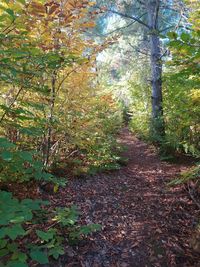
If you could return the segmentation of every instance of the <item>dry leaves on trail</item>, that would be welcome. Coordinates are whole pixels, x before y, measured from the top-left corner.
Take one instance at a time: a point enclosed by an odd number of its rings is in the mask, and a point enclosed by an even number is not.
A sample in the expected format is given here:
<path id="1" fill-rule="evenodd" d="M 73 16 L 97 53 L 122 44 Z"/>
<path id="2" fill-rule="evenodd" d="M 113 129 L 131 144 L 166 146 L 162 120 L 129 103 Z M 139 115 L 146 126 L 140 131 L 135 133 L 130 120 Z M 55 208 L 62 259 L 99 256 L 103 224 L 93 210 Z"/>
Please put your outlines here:
<path id="1" fill-rule="evenodd" d="M 195 251 L 191 244 L 191 238 L 197 218 L 198 210 L 183 187 L 179 186 L 172 188 L 167 188 L 166 183 L 175 177 L 182 169 L 186 168 L 185 164 L 170 164 L 161 162 L 155 152 L 151 148 L 141 141 L 134 137 L 126 129 L 121 132 L 121 138 L 120 142 L 127 145 L 128 149 L 124 156 L 129 158 L 129 163 L 120 170 L 106 173 L 102 173 L 86 179 L 78 179 L 70 181 L 68 187 L 60 192 L 59 196 L 54 200 L 57 204 L 65 206 L 74 203 L 80 208 L 82 214 L 80 219 L 82 223 L 98 223 L 102 225 L 102 231 L 91 236 L 86 240 L 81 242 L 62 258 L 63 265 L 67 267 L 73 266 L 94 267 L 124 267 L 128 266 L 139 267 L 156 267 L 175 266 L 186 267 L 199 266 L 200 258 L 200 251 Z"/>

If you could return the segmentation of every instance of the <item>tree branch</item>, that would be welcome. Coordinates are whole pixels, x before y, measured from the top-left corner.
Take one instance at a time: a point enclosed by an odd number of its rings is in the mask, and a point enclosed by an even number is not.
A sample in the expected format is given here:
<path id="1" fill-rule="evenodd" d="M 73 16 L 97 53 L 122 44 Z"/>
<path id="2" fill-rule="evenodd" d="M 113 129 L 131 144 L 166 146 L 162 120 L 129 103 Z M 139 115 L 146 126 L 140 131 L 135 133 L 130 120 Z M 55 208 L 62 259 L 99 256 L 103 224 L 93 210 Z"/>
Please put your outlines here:
<path id="1" fill-rule="evenodd" d="M 107 11 L 120 16 L 123 17 L 131 19 L 148 28 L 149 30 L 150 28 L 150 26 L 142 21 L 143 20 L 139 20 L 141 19 L 134 16 L 131 16 L 127 14 L 122 13 L 111 9 L 108 9 Z"/>
<path id="2" fill-rule="evenodd" d="M 143 14 L 142 16 L 138 17 L 133 16 L 126 14 L 110 9 L 106 9 L 106 11 L 120 16 L 122 17 L 131 19 L 148 28 L 149 29 L 150 29 L 149 25 L 143 22 L 140 18 L 145 15 Z M 95 8 L 97 8 L 101 9 L 101 7 L 99 6 L 95 6 Z"/>
<path id="3" fill-rule="evenodd" d="M 2 116 L 0 120 L 0 122 L 1 124 L 7 114 L 9 109 L 11 109 L 13 105 L 14 105 L 20 94 L 23 89 L 23 86 L 21 86 L 17 93 L 12 102 L 9 106 L 7 110 L 6 109 Z"/>
<path id="4" fill-rule="evenodd" d="M 104 34 L 104 36 L 106 36 L 111 34 L 117 31 L 119 31 L 123 29 L 127 28 L 131 26 L 137 22 L 135 19 L 134 21 L 122 27 L 116 29 L 108 33 Z M 147 14 L 145 13 L 143 14 L 139 17 L 137 18 L 140 19 L 145 15 Z"/>
<path id="5" fill-rule="evenodd" d="M 138 49 L 135 47 L 129 42 L 129 44 L 128 42 L 129 46 L 131 46 L 134 50 L 135 51 L 146 56 L 150 56 L 151 55 L 147 52 L 142 51 L 139 49 Z"/>

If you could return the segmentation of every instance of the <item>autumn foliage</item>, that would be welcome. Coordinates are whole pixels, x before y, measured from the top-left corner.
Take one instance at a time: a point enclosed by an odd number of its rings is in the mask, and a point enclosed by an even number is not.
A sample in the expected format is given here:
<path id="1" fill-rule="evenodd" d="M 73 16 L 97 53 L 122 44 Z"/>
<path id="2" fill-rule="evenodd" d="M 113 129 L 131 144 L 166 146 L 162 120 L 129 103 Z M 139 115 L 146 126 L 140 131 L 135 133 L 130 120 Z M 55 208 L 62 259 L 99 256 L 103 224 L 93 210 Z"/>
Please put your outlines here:
<path id="1" fill-rule="evenodd" d="M 86 1 L 31 1 L 27 4 L 22 1 L 5 3 L 1 9 L 2 14 L 8 21 L 7 25 L 2 25 L 2 46 L 3 52 L 1 58 L 7 78 L 2 79 L 3 91 L 1 100 L 2 126 L 1 130 L 11 142 L 16 142 L 27 149 L 35 149 L 42 153 L 42 159 L 45 165 L 49 166 L 58 161 L 61 157 L 68 158 L 71 153 L 75 155 L 84 153 L 89 155 L 89 162 L 97 150 L 94 145 L 100 142 L 104 147 L 100 157 L 92 160 L 95 165 L 112 161 L 108 156 L 111 150 L 105 135 L 111 133 L 120 120 L 116 104 L 110 95 L 104 96 L 97 84 L 94 68 L 96 52 L 102 50 L 103 46 L 99 47 L 93 40 L 84 35 L 85 30 L 94 26 L 94 22 L 90 18 L 90 7 L 94 3 Z M 99 127 L 103 122 L 106 127 Z M 101 115 L 107 111 L 108 116 Z M 103 161 L 104 153 L 106 160 Z"/>
<path id="2" fill-rule="evenodd" d="M 97 53 L 103 49 L 104 45 L 97 45 L 94 40 L 88 37 L 86 31 L 94 26 L 93 14 L 90 10 L 94 2 L 82 0 L 58 1 L 48 1 L 40 0 L 32 1 L 20 0 L 14 1 L 2 0 L 0 7 L 0 82 L 1 86 L 0 109 L 0 185 L 3 190 L 11 190 L 20 183 L 31 183 L 37 180 L 36 184 L 40 189 L 41 183 L 54 183 L 53 192 L 57 192 L 60 186 L 65 186 L 68 177 L 96 172 L 99 168 L 107 169 L 118 166 L 114 163 L 119 159 L 116 155 L 117 149 L 113 138 L 121 122 L 121 118 L 116 103 L 111 94 L 104 93 L 98 85 L 95 69 L 95 61 Z M 8 192 L 0 191 L 0 204 L 6 219 L 0 220 L 0 263 L 6 263 L 10 266 L 29 266 L 35 262 L 47 263 L 50 257 L 56 259 L 64 253 L 63 245 L 66 241 L 63 235 L 73 242 L 92 231 L 99 229 L 99 225 L 77 226 L 78 212 L 74 207 L 54 210 L 50 209 L 48 214 L 43 207 L 50 203 L 39 201 L 26 200 L 19 201 Z M 64 170 L 63 180 L 53 175 L 59 168 Z M 31 236 L 33 243 L 31 247 L 26 245 L 22 242 Z M 39 220 L 46 221 L 47 229 L 40 225 Z M 29 228 L 30 224 L 35 224 L 34 231 Z M 12 181 L 12 187 L 6 186 Z M 20 193 L 14 190 L 16 196 Z M 52 228 L 52 224 L 58 226 Z"/>

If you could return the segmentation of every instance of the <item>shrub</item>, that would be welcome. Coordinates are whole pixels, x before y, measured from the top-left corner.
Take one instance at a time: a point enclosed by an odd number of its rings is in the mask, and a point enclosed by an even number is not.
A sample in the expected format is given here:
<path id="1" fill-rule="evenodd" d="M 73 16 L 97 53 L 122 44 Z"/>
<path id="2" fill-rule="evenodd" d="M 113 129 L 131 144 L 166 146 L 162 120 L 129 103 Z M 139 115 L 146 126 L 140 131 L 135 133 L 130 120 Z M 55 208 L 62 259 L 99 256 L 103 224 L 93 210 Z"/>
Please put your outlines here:
<path id="1" fill-rule="evenodd" d="M 75 206 L 68 208 L 44 209 L 50 204 L 46 201 L 26 199 L 20 201 L 12 197 L 12 194 L 4 191 L 0 191 L 0 263 L 6 265 L 8 267 L 26 267 L 31 260 L 43 264 L 48 263 L 50 258 L 58 259 L 59 256 L 64 254 L 65 243 L 73 242 L 79 239 L 83 236 L 87 235 L 93 231 L 99 230 L 100 226 L 95 224 L 82 226 L 78 225 L 77 222 L 79 214 Z M 31 239 L 31 243 L 27 242 Z"/>

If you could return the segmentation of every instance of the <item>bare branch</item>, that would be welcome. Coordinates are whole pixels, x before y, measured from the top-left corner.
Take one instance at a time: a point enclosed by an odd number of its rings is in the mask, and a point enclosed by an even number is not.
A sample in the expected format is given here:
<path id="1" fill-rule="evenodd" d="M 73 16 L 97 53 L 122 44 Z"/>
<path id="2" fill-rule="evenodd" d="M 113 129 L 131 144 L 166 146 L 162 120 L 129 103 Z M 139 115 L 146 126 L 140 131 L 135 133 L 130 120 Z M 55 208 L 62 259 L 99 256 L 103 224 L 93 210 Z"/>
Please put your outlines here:
<path id="1" fill-rule="evenodd" d="M 134 21 L 122 27 L 116 29 L 108 33 L 102 35 L 102 36 L 106 36 L 114 33 L 115 32 L 125 29 L 131 26 L 137 22 L 137 21 L 134 20 Z M 147 14 L 145 13 L 141 15 L 138 19 L 140 19 Z"/>
<path id="2" fill-rule="evenodd" d="M 148 52 L 144 51 L 141 50 L 136 48 L 136 46 L 134 46 L 130 43 L 128 43 L 130 47 L 131 46 L 134 50 L 135 51 L 146 56 L 150 56 L 150 54 Z"/>
<path id="3" fill-rule="evenodd" d="M 143 20 L 139 20 L 141 19 L 133 16 L 130 16 L 130 15 L 119 12 L 114 10 L 108 9 L 107 11 L 120 16 L 123 17 L 131 19 L 148 28 L 149 30 L 150 28 L 150 26 L 142 21 Z"/>
<path id="4" fill-rule="evenodd" d="M 23 89 L 23 86 L 21 86 L 13 100 L 11 104 L 10 104 L 8 108 L 3 114 L 0 120 L 0 122 L 1 124 L 7 114 L 8 113 L 8 109 L 9 111 L 13 106 L 18 98 Z"/>
<path id="5" fill-rule="evenodd" d="M 129 27 L 133 25 L 136 21 L 134 21 L 122 27 L 116 29 L 112 31 L 105 34 L 100 35 L 102 36 L 107 36 L 114 33 L 118 31 L 120 31 Z"/>
<path id="6" fill-rule="evenodd" d="M 106 11 L 120 16 L 126 18 L 134 20 L 136 22 L 137 22 L 142 25 L 148 28 L 149 29 L 150 29 L 149 25 L 142 21 L 141 18 L 141 17 L 137 17 L 133 16 L 123 13 L 110 9 L 107 9 Z M 100 8 L 102 7 L 96 6 L 94 7 L 96 8 Z M 144 15 L 141 16 L 143 17 Z"/>

